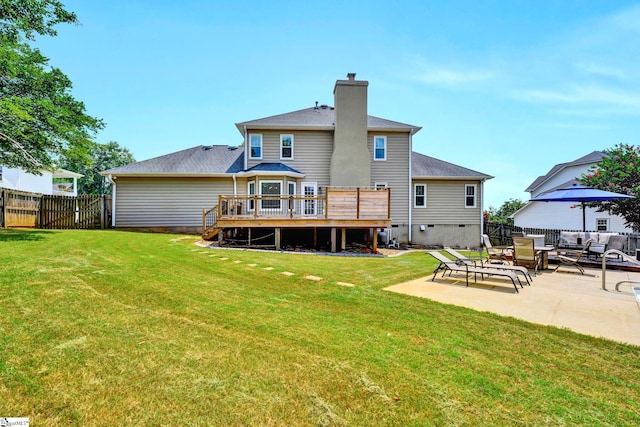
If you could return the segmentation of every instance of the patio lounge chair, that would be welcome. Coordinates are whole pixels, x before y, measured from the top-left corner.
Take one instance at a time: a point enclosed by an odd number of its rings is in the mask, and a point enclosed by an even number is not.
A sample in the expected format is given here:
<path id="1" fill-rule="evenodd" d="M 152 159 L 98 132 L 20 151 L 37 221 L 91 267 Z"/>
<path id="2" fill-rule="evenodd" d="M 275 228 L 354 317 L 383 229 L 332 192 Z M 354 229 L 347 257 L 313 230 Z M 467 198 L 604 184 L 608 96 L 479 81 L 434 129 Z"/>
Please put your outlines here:
<path id="1" fill-rule="evenodd" d="M 499 263 L 506 263 L 508 260 L 507 254 L 504 252 L 504 248 L 494 248 L 491 243 L 488 234 L 482 234 L 482 245 L 486 250 L 488 254 L 489 262 L 490 264 L 492 260 L 498 260 Z"/>
<path id="2" fill-rule="evenodd" d="M 581 265 L 579 263 L 583 256 L 588 256 L 590 245 L 594 242 L 590 238 L 585 244 L 582 250 L 577 253 L 575 257 L 571 257 L 566 255 L 558 254 L 557 258 L 561 263 L 554 270 L 554 272 L 558 270 L 558 268 L 563 267 L 575 267 L 579 270 L 581 274 L 584 274 L 584 267 Z"/>
<path id="3" fill-rule="evenodd" d="M 522 289 L 522 284 L 517 276 L 514 272 L 490 268 L 480 267 L 476 267 L 464 264 L 459 264 L 436 251 L 431 251 L 427 253 L 441 262 L 434 272 L 433 281 L 439 271 L 443 271 L 443 278 L 446 271 L 455 272 L 464 273 L 466 277 L 466 285 L 469 286 L 469 274 L 472 273 L 475 275 L 480 274 L 482 278 L 485 274 L 506 277 L 512 281 L 516 293 L 519 292 L 516 284 L 516 280 Z"/>
<path id="4" fill-rule="evenodd" d="M 534 269 L 534 274 L 536 274 L 538 269 L 542 263 L 542 251 L 535 251 L 535 242 L 533 238 L 524 238 L 514 237 L 513 240 L 514 247 L 513 256 L 513 262 L 515 266 L 521 266 Z"/>
<path id="5" fill-rule="evenodd" d="M 512 271 L 517 274 L 520 273 L 526 280 L 528 285 L 532 285 L 531 284 L 532 279 L 528 271 L 525 267 L 518 266 L 514 266 L 502 264 L 490 264 L 490 268 L 498 269 L 499 270 Z M 455 250 L 450 248 L 445 248 L 445 251 L 455 258 L 461 263 L 471 266 L 477 267 L 477 262 L 479 261 L 481 267 L 485 267 L 482 258 L 476 260 L 465 256 L 461 254 Z"/>

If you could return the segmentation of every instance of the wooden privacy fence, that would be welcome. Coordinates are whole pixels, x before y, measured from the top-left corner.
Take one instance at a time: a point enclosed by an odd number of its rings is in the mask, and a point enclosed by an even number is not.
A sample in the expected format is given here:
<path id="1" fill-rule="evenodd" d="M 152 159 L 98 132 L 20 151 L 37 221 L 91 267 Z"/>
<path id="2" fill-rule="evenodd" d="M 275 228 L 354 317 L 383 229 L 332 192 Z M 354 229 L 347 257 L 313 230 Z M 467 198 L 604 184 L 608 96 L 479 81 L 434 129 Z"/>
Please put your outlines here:
<path id="1" fill-rule="evenodd" d="M 3 189 L 0 193 L 0 227 L 21 227 L 55 229 L 102 229 L 111 227 L 111 196 L 100 195 L 62 196 L 43 195 Z"/>

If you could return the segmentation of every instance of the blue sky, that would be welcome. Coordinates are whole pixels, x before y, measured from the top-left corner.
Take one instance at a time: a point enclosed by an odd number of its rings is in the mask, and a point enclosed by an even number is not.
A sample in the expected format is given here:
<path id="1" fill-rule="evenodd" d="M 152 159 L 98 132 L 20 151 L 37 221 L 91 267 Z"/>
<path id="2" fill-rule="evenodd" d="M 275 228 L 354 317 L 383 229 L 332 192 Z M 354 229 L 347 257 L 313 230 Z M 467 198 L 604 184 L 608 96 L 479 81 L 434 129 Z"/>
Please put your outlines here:
<path id="1" fill-rule="evenodd" d="M 423 127 L 414 138 L 415 151 L 495 176 L 487 182 L 485 208 L 500 205 L 509 198 L 529 199 L 525 187 L 556 164 L 622 143 L 640 144 L 640 3 L 625 1 L 426 1 L 259 1 L 65 0 L 66 7 L 78 14 L 81 26 L 60 26 L 58 38 L 39 38 L 35 45 L 74 81 L 74 95 L 85 103 L 89 113 L 105 120 L 107 126 L 98 136 L 98 142 L 116 141 L 131 150 L 138 161 L 202 144 L 241 144 L 242 138 L 233 124 L 313 106 L 315 102 L 333 104 L 333 85 L 348 72 L 356 72 L 358 79 L 369 80 L 369 114 Z"/>

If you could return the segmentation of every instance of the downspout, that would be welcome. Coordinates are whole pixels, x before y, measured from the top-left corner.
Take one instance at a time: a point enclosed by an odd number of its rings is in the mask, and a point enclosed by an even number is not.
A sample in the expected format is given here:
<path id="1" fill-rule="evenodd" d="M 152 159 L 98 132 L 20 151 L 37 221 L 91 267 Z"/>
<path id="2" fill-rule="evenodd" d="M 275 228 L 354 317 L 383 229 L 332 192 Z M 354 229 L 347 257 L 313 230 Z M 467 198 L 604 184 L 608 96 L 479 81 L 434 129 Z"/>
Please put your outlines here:
<path id="1" fill-rule="evenodd" d="M 236 196 L 237 196 L 237 188 L 236 173 L 232 174 L 233 184 L 233 195 Z"/>
<path id="2" fill-rule="evenodd" d="M 248 139 L 247 128 L 245 124 L 244 129 L 244 170 L 247 170 L 248 166 L 248 157 L 247 159 L 248 153 L 247 155 L 249 148 L 247 142 L 248 142 L 247 137 Z"/>
<path id="3" fill-rule="evenodd" d="M 484 210 L 484 184 L 486 180 L 487 179 L 482 179 L 480 182 L 480 188 L 481 192 L 480 193 L 481 197 L 480 210 L 480 236 L 478 236 L 480 240 L 480 246 L 482 246 L 482 235 L 484 232 L 484 214 L 483 216 Z"/>
<path id="4" fill-rule="evenodd" d="M 112 186 L 112 218 L 111 225 L 114 229 L 115 228 L 116 224 L 116 183 L 111 174 L 110 173 L 107 177 Z"/>
<path id="5" fill-rule="evenodd" d="M 409 189 L 408 193 L 409 205 L 408 203 L 409 208 L 408 231 L 408 243 L 412 243 L 412 217 L 413 213 L 412 202 L 412 142 L 413 128 L 409 133 L 409 166 L 408 171 L 409 181 L 408 185 Z"/>

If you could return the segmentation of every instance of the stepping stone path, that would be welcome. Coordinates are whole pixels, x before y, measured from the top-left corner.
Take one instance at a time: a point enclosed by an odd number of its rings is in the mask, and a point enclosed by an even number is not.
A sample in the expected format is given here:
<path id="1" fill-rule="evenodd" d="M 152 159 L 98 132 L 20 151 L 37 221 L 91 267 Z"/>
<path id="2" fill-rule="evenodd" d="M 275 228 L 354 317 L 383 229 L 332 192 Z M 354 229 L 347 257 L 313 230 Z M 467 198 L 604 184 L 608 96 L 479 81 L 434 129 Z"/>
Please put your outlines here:
<path id="1" fill-rule="evenodd" d="M 350 283 L 344 282 L 335 282 L 339 285 L 342 286 L 351 287 L 355 287 L 355 285 Z"/>
<path id="2" fill-rule="evenodd" d="M 304 278 L 308 280 L 313 281 L 319 282 L 323 280 L 321 277 L 310 275 L 305 275 Z M 350 283 L 344 282 L 336 282 L 338 285 L 348 287 L 355 287 L 355 285 Z M 294 276 L 296 273 L 285 271 L 280 274 L 287 276 Z M 275 269 L 272 267 L 264 267 L 262 270 L 271 271 Z M 245 264 L 250 267 L 257 267 L 257 263 Z M 243 262 L 240 260 L 233 260 L 233 264 L 239 264 Z M 220 260 L 223 261 L 229 260 L 229 257 L 221 257 Z M 209 257 L 218 257 L 218 254 L 209 254 Z M 191 249 L 191 251 L 197 251 L 197 249 Z M 198 252 L 201 253 L 208 253 L 206 252 Z"/>

